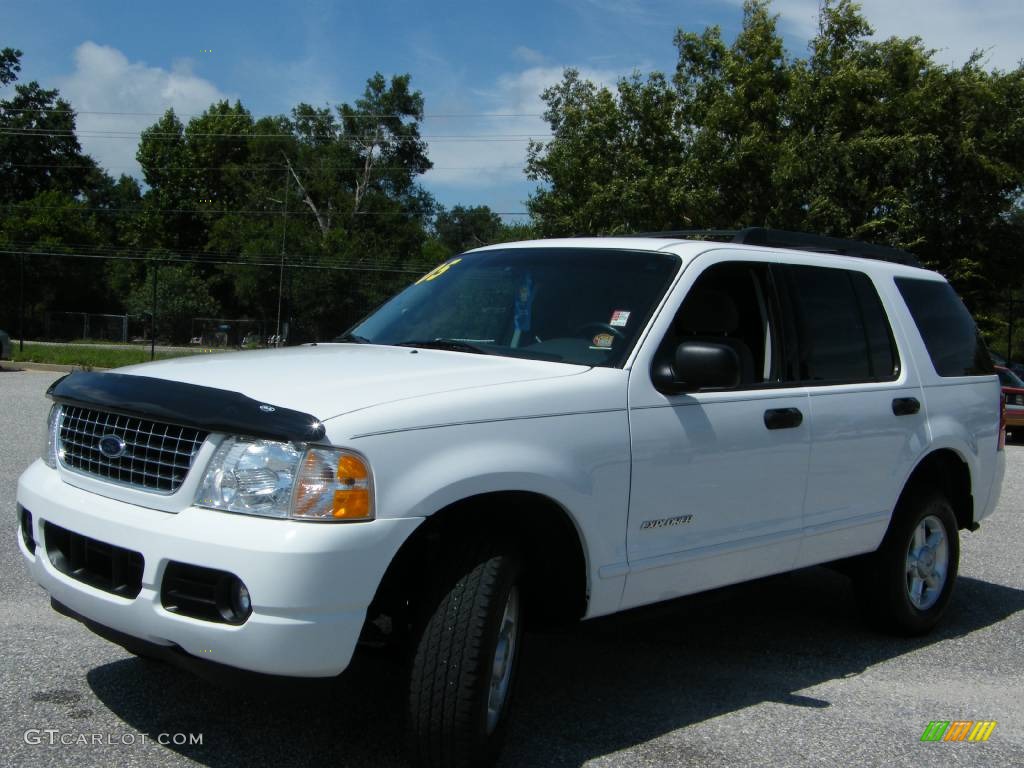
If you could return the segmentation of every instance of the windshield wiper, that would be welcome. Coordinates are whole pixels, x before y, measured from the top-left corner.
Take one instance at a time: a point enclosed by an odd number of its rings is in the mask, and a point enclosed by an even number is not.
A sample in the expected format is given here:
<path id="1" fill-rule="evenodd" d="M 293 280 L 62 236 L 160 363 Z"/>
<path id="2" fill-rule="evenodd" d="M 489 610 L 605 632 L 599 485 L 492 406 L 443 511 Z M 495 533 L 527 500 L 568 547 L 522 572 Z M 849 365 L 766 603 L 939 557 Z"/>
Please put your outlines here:
<path id="1" fill-rule="evenodd" d="M 487 350 L 468 342 L 452 339 L 435 339 L 431 340 L 425 340 L 407 341 L 394 344 L 393 346 L 408 347 L 414 347 L 452 351 L 456 351 L 480 354 L 492 354 Z"/>
<path id="2" fill-rule="evenodd" d="M 349 333 L 347 333 L 334 339 L 334 343 L 345 343 L 368 344 L 373 343 L 368 339 L 361 336 Z"/>

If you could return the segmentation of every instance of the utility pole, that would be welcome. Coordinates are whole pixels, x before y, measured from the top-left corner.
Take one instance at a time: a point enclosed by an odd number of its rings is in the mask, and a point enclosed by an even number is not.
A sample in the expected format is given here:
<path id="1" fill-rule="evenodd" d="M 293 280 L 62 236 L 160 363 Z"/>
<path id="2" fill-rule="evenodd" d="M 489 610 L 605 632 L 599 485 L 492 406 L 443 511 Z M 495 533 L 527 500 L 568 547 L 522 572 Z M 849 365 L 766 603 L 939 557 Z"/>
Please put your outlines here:
<path id="1" fill-rule="evenodd" d="M 283 279 L 285 263 L 286 243 L 287 221 L 287 209 L 289 186 L 289 175 L 287 167 L 285 170 L 285 186 L 282 211 L 283 215 L 282 227 L 281 256 L 279 274 L 279 290 L 277 311 L 276 336 L 277 341 L 275 346 L 281 346 L 281 319 L 282 307 Z"/>
<path id="2" fill-rule="evenodd" d="M 159 260 L 154 260 L 153 265 L 153 284 L 151 324 L 151 361 L 155 359 L 156 322 L 157 318 L 157 292 L 159 265 Z"/>
<path id="3" fill-rule="evenodd" d="M 21 253 L 19 262 L 20 268 L 20 277 L 19 281 L 20 285 L 19 314 L 19 352 L 23 353 L 24 349 L 24 338 L 25 334 L 24 323 L 25 310 L 24 303 L 24 266 L 25 254 Z"/>
<path id="4" fill-rule="evenodd" d="M 1013 292 L 1013 288 L 1010 288 L 1008 295 L 1008 330 L 1006 360 L 1008 365 L 1012 362 L 1014 321 L 1014 305 L 1019 302 L 1014 299 Z"/>

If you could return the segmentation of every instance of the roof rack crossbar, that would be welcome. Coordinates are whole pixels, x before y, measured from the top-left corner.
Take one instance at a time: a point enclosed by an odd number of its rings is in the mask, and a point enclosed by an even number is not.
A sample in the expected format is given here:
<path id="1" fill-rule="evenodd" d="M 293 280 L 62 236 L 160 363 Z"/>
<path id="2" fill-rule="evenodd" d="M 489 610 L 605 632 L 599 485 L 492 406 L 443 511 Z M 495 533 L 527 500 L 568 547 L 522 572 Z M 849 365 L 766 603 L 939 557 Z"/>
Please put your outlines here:
<path id="1" fill-rule="evenodd" d="M 725 239 L 732 243 L 802 250 L 821 253 L 859 257 L 918 267 L 922 266 L 918 259 L 909 252 L 894 248 L 856 240 L 839 238 L 815 234 L 772 229 L 761 227 L 750 227 L 738 230 L 718 229 L 697 229 L 639 233 L 636 237 L 702 239 Z"/>

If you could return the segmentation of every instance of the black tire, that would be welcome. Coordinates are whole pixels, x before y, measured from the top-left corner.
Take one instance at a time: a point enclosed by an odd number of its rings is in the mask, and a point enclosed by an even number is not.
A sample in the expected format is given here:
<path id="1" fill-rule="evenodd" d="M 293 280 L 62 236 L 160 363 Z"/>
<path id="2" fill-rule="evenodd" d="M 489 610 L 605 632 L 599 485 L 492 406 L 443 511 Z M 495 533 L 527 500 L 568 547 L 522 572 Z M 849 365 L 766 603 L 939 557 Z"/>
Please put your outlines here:
<path id="1" fill-rule="evenodd" d="M 873 626 L 883 631 L 904 636 L 914 636 L 927 633 L 939 622 L 949 603 L 958 572 L 959 554 L 959 537 L 956 517 L 948 499 L 938 492 L 912 494 L 901 504 L 879 549 L 859 562 L 855 579 L 859 604 L 864 615 Z M 915 533 L 924 521 L 924 528 L 937 532 L 939 524 L 945 537 L 945 565 L 941 588 L 932 588 L 922 583 L 923 592 L 912 595 L 912 587 L 919 581 L 916 561 L 931 575 L 935 575 L 936 564 L 941 560 L 941 545 L 934 548 L 931 558 L 915 559 L 915 566 L 909 564 Z"/>
<path id="2" fill-rule="evenodd" d="M 504 739 L 523 637 L 521 570 L 520 558 L 482 540 L 451 551 L 436 564 L 443 571 L 429 587 L 412 662 L 408 702 L 408 728 L 409 750 L 413 764 L 425 768 L 458 768 L 490 765 L 497 757 Z M 500 637 L 507 641 L 510 635 L 512 651 L 508 667 L 503 704 L 489 717 L 492 670 Z M 506 619 L 506 605 L 515 600 L 517 620 L 511 630 Z"/>

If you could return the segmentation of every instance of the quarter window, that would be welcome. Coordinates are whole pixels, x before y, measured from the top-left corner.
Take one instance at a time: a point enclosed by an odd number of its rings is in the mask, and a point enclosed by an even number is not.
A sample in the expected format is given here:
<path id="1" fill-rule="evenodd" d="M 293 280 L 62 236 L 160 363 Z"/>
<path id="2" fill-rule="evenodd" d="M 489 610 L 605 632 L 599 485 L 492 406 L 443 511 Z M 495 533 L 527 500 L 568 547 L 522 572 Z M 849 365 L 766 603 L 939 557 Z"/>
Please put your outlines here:
<path id="1" fill-rule="evenodd" d="M 993 363 L 978 333 L 974 320 L 951 286 L 947 282 L 907 278 L 896 278 L 896 283 L 919 330 L 937 374 L 943 377 L 950 377 L 970 375 L 992 375 L 994 371 Z"/>

